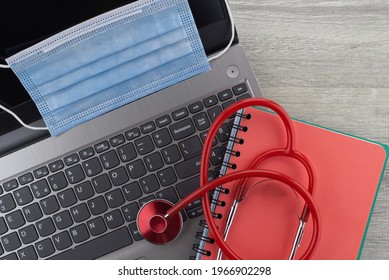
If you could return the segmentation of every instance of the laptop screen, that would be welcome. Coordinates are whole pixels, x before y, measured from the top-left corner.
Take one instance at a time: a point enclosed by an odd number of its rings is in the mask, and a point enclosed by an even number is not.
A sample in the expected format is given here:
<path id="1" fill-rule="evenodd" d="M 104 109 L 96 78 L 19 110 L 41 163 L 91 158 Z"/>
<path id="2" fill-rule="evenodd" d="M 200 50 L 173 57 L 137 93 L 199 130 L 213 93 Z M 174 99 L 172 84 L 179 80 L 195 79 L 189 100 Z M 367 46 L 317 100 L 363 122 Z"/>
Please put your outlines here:
<path id="1" fill-rule="evenodd" d="M 36 0 L 34 1 L 4 1 L 1 5 L 2 15 L 0 19 L 0 63 L 5 64 L 4 59 L 59 32 L 93 17 L 121 6 L 136 1 L 134 0 L 72 0 L 60 1 Z M 228 43 L 230 31 L 228 29 L 228 19 L 223 0 L 189 0 L 190 5 L 205 49 L 208 54 L 216 51 Z M 38 111 L 21 84 L 10 69 L 0 69 L 0 103 L 13 111 L 27 123 L 41 118 Z M 0 109 L 0 136 L 20 126 L 18 122 L 11 116 Z"/>

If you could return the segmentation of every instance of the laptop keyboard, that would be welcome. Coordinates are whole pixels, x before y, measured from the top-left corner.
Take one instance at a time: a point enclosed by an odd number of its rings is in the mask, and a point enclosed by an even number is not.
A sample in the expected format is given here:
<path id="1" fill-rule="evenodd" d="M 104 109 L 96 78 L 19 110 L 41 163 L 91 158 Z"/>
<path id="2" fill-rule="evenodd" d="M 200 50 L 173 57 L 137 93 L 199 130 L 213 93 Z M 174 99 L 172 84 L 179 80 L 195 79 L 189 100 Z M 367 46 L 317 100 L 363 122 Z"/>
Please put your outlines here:
<path id="1" fill-rule="evenodd" d="M 177 110 L 149 122 L 93 144 L 5 182 L 0 187 L 0 259 L 94 259 L 143 239 L 139 233 L 136 224 L 137 213 L 142 205 L 155 198 L 165 199 L 175 203 L 199 187 L 199 168 L 202 146 L 210 125 L 221 112 L 235 101 L 251 97 L 247 92 L 247 85 L 243 83 Z M 223 147 L 228 140 L 230 132 L 230 123 L 224 123 L 214 141 L 210 161 L 209 180 L 216 178 L 224 156 Z M 192 202 L 182 213 L 184 221 L 203 215 L 200 200 Z"/>

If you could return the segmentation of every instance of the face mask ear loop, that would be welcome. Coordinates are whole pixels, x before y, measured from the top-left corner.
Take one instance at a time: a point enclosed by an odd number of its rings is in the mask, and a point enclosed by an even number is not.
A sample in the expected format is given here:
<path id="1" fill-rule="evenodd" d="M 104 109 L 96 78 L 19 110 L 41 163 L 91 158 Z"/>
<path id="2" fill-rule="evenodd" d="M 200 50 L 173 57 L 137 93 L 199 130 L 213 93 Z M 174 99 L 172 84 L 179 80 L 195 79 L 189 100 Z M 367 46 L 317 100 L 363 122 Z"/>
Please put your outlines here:
<path id="1" fill-rule="evenodd" d="M 0 103 L 0 109 L 1 109 L 13 116 L 22 126 L 28 129 L 33 130 L 48 130 L 48 128 L 46 127 L 36 127 L 25 124 L 16 114 L 7 108 L 3 106 Z"/>
<path id="2" fill-rule="evenodd" d="M 13 112 L 7 108 L 3 106 L 0 103 L 0 109 L 1 109 L 13 116 L 22 126 L 28 129 L 33 130 L 48 130 L 48 128 L 46 127 L 36 127 L 28 125 L 21 120 L 19 116 L 18 116 Z M 8 65 L 0 64 L 0 68 L 6 69 L 10 69 L 11 67 Z"/>

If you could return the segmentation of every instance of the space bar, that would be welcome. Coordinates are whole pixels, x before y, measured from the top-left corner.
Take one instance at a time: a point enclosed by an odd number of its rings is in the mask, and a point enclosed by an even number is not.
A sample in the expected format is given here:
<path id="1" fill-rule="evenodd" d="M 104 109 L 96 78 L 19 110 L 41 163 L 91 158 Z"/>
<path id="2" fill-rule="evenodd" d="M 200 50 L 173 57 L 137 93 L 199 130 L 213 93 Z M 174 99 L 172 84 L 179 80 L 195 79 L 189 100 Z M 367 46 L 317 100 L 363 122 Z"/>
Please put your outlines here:
<path id="1" fill-rule="evenodd" d="M 72 249 L 59 254 L 52 257 L 49 259 L 58 260 L 89 260 L 98 258 L 123 247 L 129 245 L 133 243 L 132 239 L 128 230 L 126 227 L 122 227 L 122 228 L 90 241 Z"/>

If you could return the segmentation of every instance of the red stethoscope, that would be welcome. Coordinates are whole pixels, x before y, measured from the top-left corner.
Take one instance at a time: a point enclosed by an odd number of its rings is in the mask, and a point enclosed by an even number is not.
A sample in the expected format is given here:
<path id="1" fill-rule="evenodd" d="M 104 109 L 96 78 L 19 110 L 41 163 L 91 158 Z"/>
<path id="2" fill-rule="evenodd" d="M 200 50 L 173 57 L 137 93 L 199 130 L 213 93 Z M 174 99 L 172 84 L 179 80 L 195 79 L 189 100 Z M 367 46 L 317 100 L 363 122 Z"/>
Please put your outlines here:
<path id="1" fill-rule="evenodd" d="M 259 177 L 277 181 L 285 184 L 297 193 L 306 202 L 299 219 L 299 225 L 289 259 L 293 259 L 301 240 L 305 225 L 311 213 L 313 225 L 310 243 L 300 259 L 311 259 L 319 243 L 321 232 L 321 222 L 318 208 L 313 198 L 315 186 L 315 178 L 312 165 L 306 156 L 295 149 L 295 133 L 293 124 L 287 112 L 278 104 L 270 100 L 261 98 L 252 98 L 237 102 L 229 107 L 218 116 L 210 128 L 207 135 L 202 152 L 200 171 L 200 187 L 180 201 L 175 205 L 166 200 L 156 199 L 148 202 L 139 210 L 137 222 L 139 231 L 146 240 L 154 244 L 168 244 L 177 238 L 183 226 L 183 220 L 180 211 L 193 201 L 202 197 L 203 212 L 210 232 L 222 253 L 232 260 L 240 260 L 241 258 L 228 244 L 225 239 L 226 230 L 223 237 L 215 223 L 210 206 L 210 201 L 208 197 L 208 192 L 229 182 L 240 180 L 236 196 L 238 200 L 249 178 Z M 240 110 L 252 106 L 258 106 L 270 109 L 279 115 L 286 129 L 287 141 L 286 147 L 267 151 L 259 155 L 250 165 L 248 169 L 240 171 L 236 171 L 208 182 L 208 162 L 213 141 L 220 126 L 232 115 Z M 301 163 L 306 169 L 308 176 L 308 189 L 304 188 L 301 184 L 289 176 L 273 170 L 255 169 L 260 163 L 272 157 L 280 157 L 280 156 L 293 158 Z"/>

